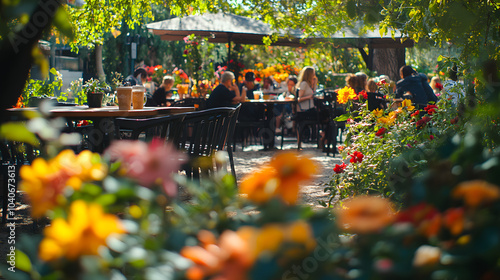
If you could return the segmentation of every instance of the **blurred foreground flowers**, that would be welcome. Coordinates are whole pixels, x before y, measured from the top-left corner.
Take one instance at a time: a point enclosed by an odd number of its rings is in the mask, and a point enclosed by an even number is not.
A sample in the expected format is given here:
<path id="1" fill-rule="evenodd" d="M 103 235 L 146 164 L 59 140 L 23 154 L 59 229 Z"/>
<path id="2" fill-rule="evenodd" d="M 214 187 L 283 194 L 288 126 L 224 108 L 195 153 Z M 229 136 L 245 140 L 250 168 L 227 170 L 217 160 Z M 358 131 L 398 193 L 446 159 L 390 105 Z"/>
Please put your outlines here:
<path id="1" fill-rule="evenodd" d="M 278 153 L 267 163 L 243 179 L 238 187 L 235 178 L 222 169 L 198 180 L 189 180 L 178 171 L 187 157 L 159 139 L 147 143 L 135 141 L 114 142 L 102 156 L 88 151 L 77 154 L 70 150 L 64 150 L 51 159 L 39 158 L 20 169 L 21 186 L 30 200 L 34 218 L 50 217 L 50 223 L 40 236 L 20 236 L 16 242 L 16 275 L 26 279 L 256 279 L 433 279 L 495 279 L 500 277 L 498 266 L 500 259 L 500 222 L 499 153 L 480 149 L 479 134 L 470 134 L 462 139 L 451 140 L 435 153 L 407 156 L 412 160 L 388 162 L 383 151 L 373 153 L 372 146 L 356 143 L 343 149 L 345 160 L 331 167 L 336 176 L 345 179 L 331 182 L 339 193 L 333 197 L 329 207 L 316 211 L 298 204 L 300 184 L 310 179 L 319 172 L 319 165 L 305 155 L 293 152 Z M 371 123 L 369 138 L 372 144 L 384 145 L 399 133 L 397 127 L 419 132 L 435 127 L 443 111 L 435 109 L 426 127 L 417 129 L 416 122 L 420 115 L 411 116 L 411 104 L 404 103 L 391 114 L 379 111 L 365 116 Z M 390 176 L 401 175 L 392 165 L 408 167 L 412 171 L 419 171 L 415 158 L 428 164 L 426 171 L 414 176 L 401 176 L 391 181 L 391 190 L 380 188 L 376 185 L 393 179 L 374 172 L 376 162 L 394 173 Z M 4 264 L 0 264 L 2 275 L 10 280 L 12 274 Z M 383 125 L 377 120 L 384 117 L 395 120 Z M 398 144 L 410 152 L 406 145 L 415 137 Z M 364 139 L 365 135 L 356 135 L 357 139 Z M 446 153 L 448 158 L 435 157 Z M 357 192 L 350 192 L 353 184 Z"/>

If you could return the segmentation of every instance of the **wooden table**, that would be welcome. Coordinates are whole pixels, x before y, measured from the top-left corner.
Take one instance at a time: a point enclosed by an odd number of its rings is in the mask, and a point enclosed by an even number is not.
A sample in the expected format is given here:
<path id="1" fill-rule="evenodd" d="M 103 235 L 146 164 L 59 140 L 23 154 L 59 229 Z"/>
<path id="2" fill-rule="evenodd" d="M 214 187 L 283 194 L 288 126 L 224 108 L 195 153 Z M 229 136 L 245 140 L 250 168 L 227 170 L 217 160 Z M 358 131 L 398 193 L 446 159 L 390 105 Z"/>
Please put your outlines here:
<path id="1" fill-rule="evenodd" d="M 75 128 L 72 124 L 74 120 L 92 120 L 93 126 L 84 132 L 88 138 L 94 152 L 102 153 L 105 149 L 115 137 L 115 130 L 114 119 L 118 117 L 148 117 L 162 115 L 168 115 L 192 112 L 196 108 L 186 107 L 146 107 L 142 109 L 119 110 L 117 106 L 108 106 L 100 108 L 88 108 L 88 106 L 62 106 L 58 107 L 53 107 L 49 112 L 49 117 L 62 117 L 66 119 L 71 130 Z M 38 111 L 38 108 L 13 108 L 7 110 L 13 118 L 23 117 L 26 113 Z"/>
<path id="2" fill-rule="evenodd" d="M 275 145 L 275 132 L 276 126 L 275 117 L 273 111 L 274 106 L 278 104 L 283 104 L 281 105 L 290 104 L 292 105 L 295 104 L 295 100 L 291 99 L 292 100 L 268 99 L 269 100 L 259 99 L 258 100 L 252 99 L 248 99 L 241 103 L 246 104 L 263 104 L 267 107 L 265 123 L 266 121 L 266 127 L 264 132 L 259 134 L 263 135 L 262 136 L 264 145 L 264 150 L 274 149 Z M 283 114 L 285 109 L 283 105 Z"/>

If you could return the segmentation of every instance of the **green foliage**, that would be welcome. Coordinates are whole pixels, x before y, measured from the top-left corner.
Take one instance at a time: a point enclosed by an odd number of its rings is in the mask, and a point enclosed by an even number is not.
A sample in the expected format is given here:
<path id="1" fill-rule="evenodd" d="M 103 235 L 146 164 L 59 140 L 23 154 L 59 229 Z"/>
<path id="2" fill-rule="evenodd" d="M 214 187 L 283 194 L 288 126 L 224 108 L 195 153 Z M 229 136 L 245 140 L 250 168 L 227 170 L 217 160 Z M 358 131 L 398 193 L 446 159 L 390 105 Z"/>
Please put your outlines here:
<path id="1" fill-rule="evenodd" d="M 48 78 L 44 80 L 36 80 L 30 79 L 27 83 L 23 92 L 21 96 L 21 100 L 23 107 L 28 107 L 28 102 L 31 97 L 54 97 L 58 95 L 58 100 L 62 101 L 66 101 L 66 93 L 59 93 L 60 90 L 63 84 L 62 76 L 54 67 L 49 71 L 52 76 L 52 80 Z"/>

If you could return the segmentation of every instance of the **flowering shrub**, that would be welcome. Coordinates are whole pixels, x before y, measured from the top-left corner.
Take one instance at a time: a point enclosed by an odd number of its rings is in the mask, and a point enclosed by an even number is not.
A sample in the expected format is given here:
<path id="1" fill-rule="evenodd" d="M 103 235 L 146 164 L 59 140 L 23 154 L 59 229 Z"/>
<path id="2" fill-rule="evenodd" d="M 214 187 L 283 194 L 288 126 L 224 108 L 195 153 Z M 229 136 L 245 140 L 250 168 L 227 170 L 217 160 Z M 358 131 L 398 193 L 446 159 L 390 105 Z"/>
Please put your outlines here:
<path id="1" fill-rule="evenodd" d="M 163 81 L 163 77 L 166 75 L 167 71 L 168 70 L 164 69 L 162 65 L 158 65 L 154 66 L 146 66 L 144 67 L 148 74 L 148 81 L 152 81 L 156 83 L 157 85 L 161 85 Z"/>
<path id="2" fill-rule="evenodd" d="M 264 68 L 264 64 L 260 63 L 255 64 L 256 69 L 244 69 L 241 74 L 242 78 L 248 72 L 253 72 L 255 75 L 257 83 L 261 81 L 266 77 L 272 76 L 276 82 L 281 83 L 282 81 L 286 81 L 289 75 L 299 75 L 300 69 L 291 65 L 279 64 L 274 65 Z"/>
<path id="3" fill-rule="evenodd" d="M 412 105 L 410 100 L 404 100 L 397 108 L 385 110 L 377 109 L 371 112 L 367 110 L 366 104 L 360 102 L 367 99 L 357 98 L 350 88 L 346 87 L 338 91 L 338 103 L 345 104 L 349 108 L 357 108 L 359 109 L 342 117 L 356 120 L 347 123 L 346 147 L 342 149 L 341 154 L 344 160 L 343 167 L 334 167 L 335 174 L 327 190 L 330 194 L 330 204 L 338 194 L 340 200 L 356 195 L 367 194 L 377 194 L 389 197 L 395 196 L 394 181 L 411 174 L 418 174 L 428 164 L 422 157 L 431 153 L 439 143 L 439 139 L 451 132 L 463 132 L 464 127 L 457 123 L 464 122 L 458 116 L 458 112 L 450 100 L 442 99 L 436 104 L 428 105 L 422 110 L 418 110 Z M 402 166 L 394 166 L 389 163 L 402 156 L 407 151 L 414 151 L 415 160 L 409 160 L 409 170 L 401 170 Z M 387 85 L 380 81 L 379 86 L 384 89 Z"/>

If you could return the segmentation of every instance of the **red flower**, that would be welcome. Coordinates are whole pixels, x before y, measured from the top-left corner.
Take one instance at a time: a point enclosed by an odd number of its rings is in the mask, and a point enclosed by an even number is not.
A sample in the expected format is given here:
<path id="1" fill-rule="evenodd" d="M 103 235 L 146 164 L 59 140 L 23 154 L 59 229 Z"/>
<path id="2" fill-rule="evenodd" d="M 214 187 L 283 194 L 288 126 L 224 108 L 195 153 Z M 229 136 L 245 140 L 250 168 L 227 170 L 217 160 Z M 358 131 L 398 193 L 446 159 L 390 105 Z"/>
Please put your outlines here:
<path id="1" fill-rule="evenodd" d="M 364 155 L 360 152 L 359 151 L 355 151 L 354 153 L 350 155 L 351 157 L 350 162 L 353 163 L 357 163 L 357 162 L 361 163 L 363 159 Z"/>
<path id="2" fill-rule="evenodd" d="M 458 123 L 459 118 L 457 115 L 454 119 L 450 120 L 451 125 L 452 124 L 454 124 Z"/>
<path id="3" fill-rule="evenodd" d="M 244 64 L 240 63 L 238 63 L 238 67 L 240 68 L 244 68 L 245 67 Z"/>
<path id="4" fill-rule="evenodd" d="M 433 115 L 435 113 L 435 109 L 437 109 L 439 108 L 435 105 L 429 105 L 425 107 L 424 110 L 426 110 L 429 115 Z"/>
<path id="5" fill-rule="evenodd" d="M 361 98 L 361 97 L 365 99 L 368 99 L 368 96 L 365 90 L 361 90 L 363 91 L 359 92 L 358 97 Z"/>
<path id="6" fill-rule="evenodd" d="M 193 46 L 197 46 L 199 43 L 195 41 L 193 42 L 192 43 Z"/>
<path id="7" fill-rule="evenodd" d="M 433 135 L 429 135 L 429 139 L 432 141 L 434 138 L 434 136 Z"/>
<path id="8" fill-rule="evenodd" d="M 233 63 L 234 61 L 232 58 L 229 62 L 229 63 Z"/>
<path id="9" fill-rule="evenodd" d="M 344 172 L 347 165 L 344 163 L 343 163 L 340 165 L 336 164 L 334 168 L 333 169 L 334 172 L 338 174 L 341 173 L 343 173 Z"/>
<path id="10" fill-rule="evenodd" d="M 427 116 L 424 116 L 421 120 L 417 121 L 416 125 L 418 129 L 419 128 L 423 128 L 429 121 L 430 123 L 431 118 Z"/>
<path id="11" fill-rule="evenodd" d="M 385 79 L 381 79 L 377 84 L 379 86 L 383 85 L 387 83 Z"/>
<path id="12" fill-rule="evenodd" d="M 440 92 L 443 88 L 443 85 L 440 83 L 436 83 L 435 86 Z"/>
<path id="13" fill-rule="evenodd" d="M 184 54 L 186 55 L 190 52 L 187 50 L 188 49 L 184 50 Z"/>
<path id="14" fill-rule="evenodd" d="M 386 133 L 387 129 L 383 127 L 381 128 L 377 131 L 375 135 L 379 137 L 384 135 Z"/>
<path id="15" fill-rule="evenodd" d="M 79 127 L 89 125 L 89 122 L 86 120 L 82 120 L 78 122 L 77 125 Z"/>
<path id="16" fill-rule="evenodd" d="M 255 80 L 255 81 L 260 82 L 262 81 L 262 79 L 257 77 Z"/>
<path id="17" fill-rule="evenodd" d="M 420 113 L 420 111 L 419 110 L 415 111 L 415 112 L 411 114 L 411 117 L 415 117 L 419 115 Z"/>

